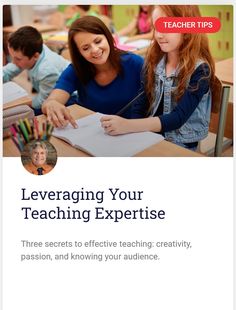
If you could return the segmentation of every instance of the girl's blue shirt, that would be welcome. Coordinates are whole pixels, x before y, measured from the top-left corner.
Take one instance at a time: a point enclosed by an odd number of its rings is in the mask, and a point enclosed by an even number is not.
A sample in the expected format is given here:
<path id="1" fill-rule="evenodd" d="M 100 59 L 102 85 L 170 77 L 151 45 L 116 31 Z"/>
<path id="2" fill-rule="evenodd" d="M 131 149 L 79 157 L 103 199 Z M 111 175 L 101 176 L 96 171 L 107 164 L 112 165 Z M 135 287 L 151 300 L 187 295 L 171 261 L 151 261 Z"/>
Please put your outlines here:
<path id="1" fill-rule="evenodd" d="M 142 69 L 144 61 L 142 57 L 131 53 L 121 54 L 121 63 L 123 72 L 116 77 L 112 82 L 107 85 L 103 86 L 100 85 L 93 79 L 86 84 L 84 93 L 83 89 L 84 89 L 76 74 L 75 70 L 72 64 L 63 72 L 56 84 L 55 89 L 60 89 L 65 91 L 71 95 L 74 91 L 78 91 L 78 101 L 79 105 L 97 112 L 108 114 L 116 114 L 136 96 L 140 90 L 141 86 L 141 79 Z M 129 118 L 131 117 L 131 107 L 120 116 Z"/>

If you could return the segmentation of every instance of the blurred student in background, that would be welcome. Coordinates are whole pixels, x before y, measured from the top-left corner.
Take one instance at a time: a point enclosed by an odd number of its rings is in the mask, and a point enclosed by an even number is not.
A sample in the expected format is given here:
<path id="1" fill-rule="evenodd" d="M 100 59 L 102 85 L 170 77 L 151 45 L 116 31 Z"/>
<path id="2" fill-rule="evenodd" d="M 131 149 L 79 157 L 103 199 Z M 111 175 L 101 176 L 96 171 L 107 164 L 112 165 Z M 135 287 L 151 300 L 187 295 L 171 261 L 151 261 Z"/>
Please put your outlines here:
<path id="1" fill-rule="evenodd" d="M 145 61 L 145 88 L 148 101 L 139 101 L 135 106 L 133 112 L 133 118 L 142 118 L 129 120 L 116 116 L 104 116 L 101 121 L 106 133 L 113 135 L 122 134 L 132 132 L 148 131 L 159 132 L 163 134 L 167 140 L 189 149 L 196 150 L 199 141 L 205 138 L 208 134 L 212 99 L 211 90 L 213 87 L 215 70 L 214 65 L 214 61 L 210 52 L 207 35 L 203 33 L 160 33 L 156 28 L 154 36 L 154 41 L 150 48 Z M 201 17 L 198 6 L 162 5 L 156 7 L 153 13 L 153 24 L 159 17 Z"/>
<path id="2" fill-rule="evenodd" d="M 24 70 L 27 70 L 29 78 L 32 84 L 32 87 L 36 90 L 37 94 L 32 99 L 32 107 L 38 115 L 42 104 L 46 99 L 53 88 L 58 78 L 63 71 L 69 64 L 70 62 L 59 55 L 51 51 L 48 47 L 43 44 L 43 40 L 41 34 L 34 28 L 29 26 L 25 26 L 20 28 L 9 37 L 8 42 L 8 49 L 12 63 L 9 63 L 3 67 L 3 81 L 4 83 L 11 80 Z"/>
<path id="3" fill-rule="evenodd" d="M 94 16 L 100 18 L 105 24 L 109 29 L 111 31 L 113 31 L 113 26 L 112 21 L 108 16 L 101 14 L 99 14 L 95 11 L 91 9 L 91 5 L 74 5 L 70 6 L 65 10 L 66 26 L 69 28 L 73 22 L 79 18 L 86 16 Z"/>
<path id="4" fill-rule="evenodd" d="M 152 11 L 154 7 L 153 5 L 140 5 L 138 15 L 125 27 L 116 33 L 120 36 L 129 36 L 129 37 L 126 42 L 128 42 L 140 39 L 152 39 L 153 34 L 151 17 Z"/>
<path id="5" fill-rule="evenodd" d="M 91 6 L 89 5 L 73 5 L 71 6 L 65 10 L 65 17 L 67 18 L 66 25 L 68 27 L 70 27 L 73 22 L 79 18 L 86 16 L 97 16 L 98 18 L 98 14 L 95 11 L 91 10 Z"/>
<path id="6" fill-rule="evenodd" d="M 64 106 L 71 94 L 75 91 L 79 94 L 78 103 L 82 106 L 97 112 L 109 114 L 116 114 L 128 104 L 138 94 L 141 87 L 141 76 L 143 64 L 143 58 L 137 55 L 130 53 L 126 53 L 118 49 L 114 45 L 114 40 L 111 33 L 104 23 L 99 18 L 92 16 L 86 16 L 76 20 L 70 27 L 68 41 L 72 63 L 61 75 L 54 89 L 42 107 L 43 112 L 47 115 L 48 120 L 52 122 L 56 127 L 60 127 L 64 126 L 69 122 L 76 127 L 75 121 L 71 116 L 68 109 Z M 128 118 L 131 116 L 131 109 L 127 109 L 122 115 Z"/>

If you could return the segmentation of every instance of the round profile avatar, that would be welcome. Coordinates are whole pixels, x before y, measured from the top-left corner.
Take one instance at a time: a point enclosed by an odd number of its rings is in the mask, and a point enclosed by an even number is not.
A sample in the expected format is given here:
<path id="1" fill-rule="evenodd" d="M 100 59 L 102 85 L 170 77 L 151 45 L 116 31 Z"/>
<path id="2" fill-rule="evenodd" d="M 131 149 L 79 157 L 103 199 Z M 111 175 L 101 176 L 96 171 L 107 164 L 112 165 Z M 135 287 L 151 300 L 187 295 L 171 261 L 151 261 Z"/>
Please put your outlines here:
<path id="1" fill-rule="evenodd" d="M 27 171 L 35 175 L 44 175 L 48 173 L 53 169 L 56 164 L 57 160 L 57 155 L 56 151 L 54 147 L 50 142 L 46 141 L 32 141 L 25 146 L 24 150 L 21 155 L 22 164 Z"/>

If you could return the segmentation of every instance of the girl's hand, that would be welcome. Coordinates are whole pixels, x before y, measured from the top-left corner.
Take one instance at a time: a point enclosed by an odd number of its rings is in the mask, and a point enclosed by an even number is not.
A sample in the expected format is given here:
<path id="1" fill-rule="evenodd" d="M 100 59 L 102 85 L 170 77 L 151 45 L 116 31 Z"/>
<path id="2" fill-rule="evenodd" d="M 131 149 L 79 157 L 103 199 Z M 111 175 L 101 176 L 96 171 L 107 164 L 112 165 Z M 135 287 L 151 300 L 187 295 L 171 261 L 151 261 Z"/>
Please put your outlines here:
<path id="1" fill-rule="evenodd" d="M 130 121 L 130 120 L 123 118 L 119 116 L 111 115 L 106 115 L 108 116 L 103 116 L 100 121 L 101 121 L 101 125 L 104 129 L 105 132 L 110 135 L 116 135 L 123 134 L 127 133 L 132 132 Z"/>
<path id="2" fill-rule="evenodd" d="M 47 120 L 51 123 L 56 127 L 65 127 L 69 122 L 75 128 L 77 128 L 78 127 L 74 119 L 71 115 L 69 111 L 64 105 L 57 101 L 52 99 L 45 101 L 42 108 L 43 108 L 43 112 L 47 115 Z"/>

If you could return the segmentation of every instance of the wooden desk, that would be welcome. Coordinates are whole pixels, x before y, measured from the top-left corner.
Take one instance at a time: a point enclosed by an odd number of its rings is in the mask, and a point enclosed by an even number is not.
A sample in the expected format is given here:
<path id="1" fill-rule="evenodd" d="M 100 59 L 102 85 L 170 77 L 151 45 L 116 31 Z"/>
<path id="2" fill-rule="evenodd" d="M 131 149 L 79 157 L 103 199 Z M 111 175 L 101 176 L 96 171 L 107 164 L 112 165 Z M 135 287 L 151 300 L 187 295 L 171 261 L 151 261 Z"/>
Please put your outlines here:
<path id="1" fill-rule="evenodd" d="M 54 25 L 44 24 L 38 23 L 34 23 L 26 26 L 31 26 L 35 28 L 40 32 L 46 32 L 50 31 L 57 30 L 57 27 Z M 12 33 L 19 29 L 21 27 L 27 25 L 20 25 L 18 26 L 11 26 L 3 27 L 3 32 L 8 33 Z"/>
<path id="2" fill-rule="evenodd" d="M 233 85 L 233 66 L 234 66 L 233 62 L 233 58 L 229 58 L 222 61 L 217 62 L 215 65 L 216 72 L 216 76 L 221 80 L 223 84 L 232 85 Z"/>
<path id="3" fill-rule="evenodd" d="M 190 151 L 171 143 L 164 140 L 164 141 L 152 146 L 134 156 L 139 157 L 197 157 L 202 156 L 195 152 Z M 55 137 L 51 137 L 50 141 L 56 149 L 59 157 L 90 157 L 90 155 L 71 146 L 67 143 Z M 3 157 L 19 157 L 20 153 L 9 137 L 3 141 Z M 86 116 L 92 113 L 92 111 L 81 107 L 77 105 L 74 105 L 67 108 L 70 109 L 72 116 L 76 119 Z M 45 116 L 41 114 L 38 118 L 39 122 L 45 120 Z"/>

